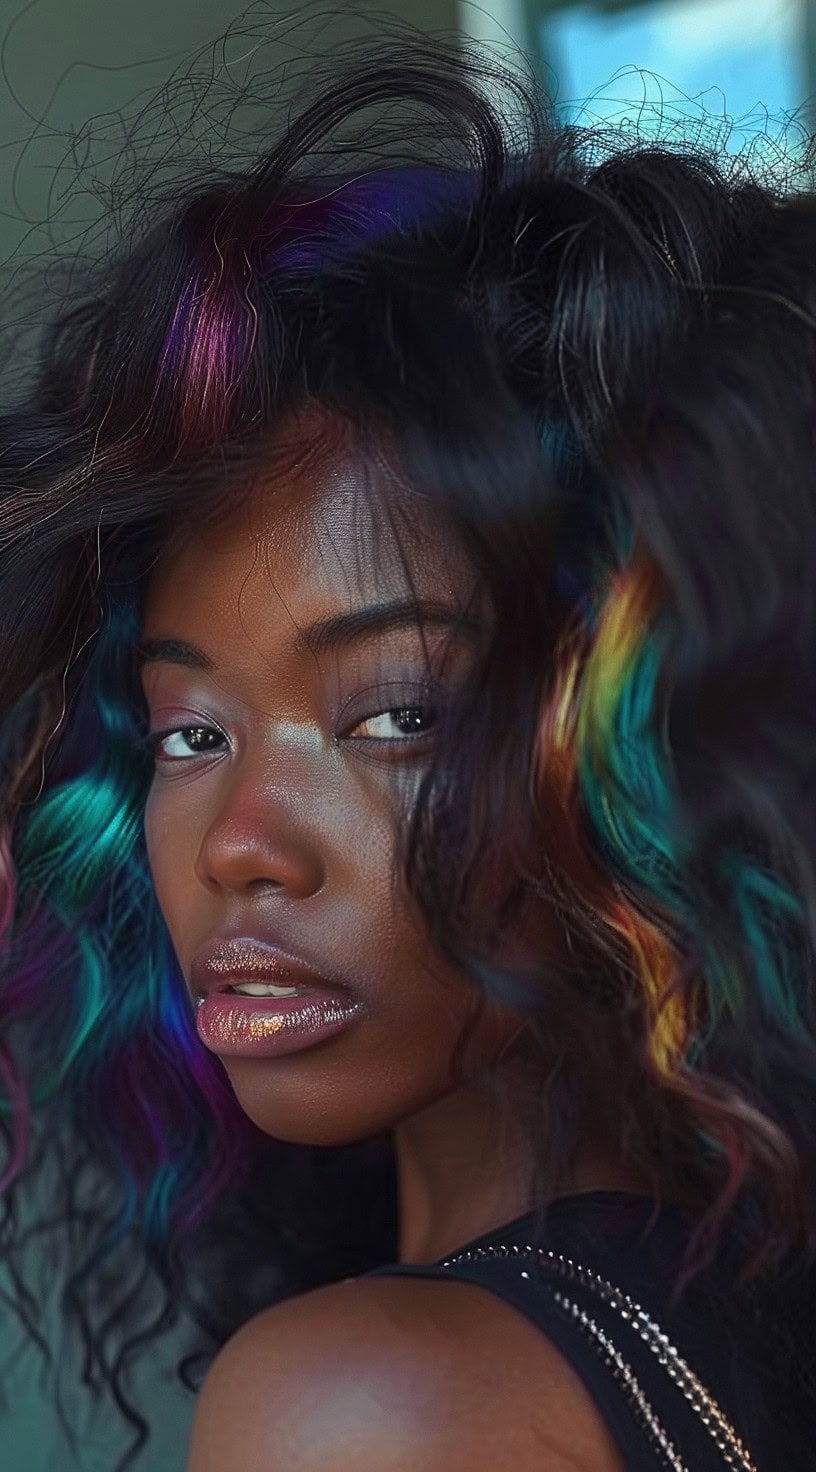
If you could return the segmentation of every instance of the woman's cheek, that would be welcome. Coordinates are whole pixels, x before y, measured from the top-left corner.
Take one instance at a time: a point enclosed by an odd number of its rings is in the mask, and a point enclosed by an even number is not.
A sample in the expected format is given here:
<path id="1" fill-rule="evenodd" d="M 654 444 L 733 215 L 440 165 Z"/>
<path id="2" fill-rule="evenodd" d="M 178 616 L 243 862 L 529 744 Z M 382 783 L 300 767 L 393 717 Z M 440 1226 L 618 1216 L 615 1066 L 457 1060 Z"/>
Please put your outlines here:
<path id="1" fill-rule="evenodd" d="M 180 815 L 176 806 L 168 801 L 169 794 L 161 790 L 154 781 L 146 800 L 143 818 L 143 826 L 148 862 L 160 907 L 168 920 L 174 907 L 183 903 L 185 892 L 194 875 L 195 853 L 195 830 Z"/>

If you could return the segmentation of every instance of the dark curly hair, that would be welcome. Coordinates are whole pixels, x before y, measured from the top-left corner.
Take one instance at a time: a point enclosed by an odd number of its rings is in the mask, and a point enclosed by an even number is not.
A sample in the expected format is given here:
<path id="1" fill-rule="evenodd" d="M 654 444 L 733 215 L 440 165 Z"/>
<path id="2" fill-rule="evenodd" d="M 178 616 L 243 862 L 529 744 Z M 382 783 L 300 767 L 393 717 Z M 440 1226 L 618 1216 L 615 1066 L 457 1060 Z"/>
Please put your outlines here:
<path id="1" fill-rule="evenodd" d="M 189 1312 L 203 1336 L 178 1367 L 185 1382 L 249 1316 L 271 1302 L 395 1256 L 395 1167 L 388 1138 L 326 1151 L 267 1138 L 241 1111 L 220 1064 L 202 1045 L 151 883 L 141 819 L 151 774 L 135 660 L 144 577 L 172 527 L 217 514 L 269 466 L 275 428 L 291 409 L 314 403 L 349 421 L 365 454 L 389 441 L 407 486 L 421 487 L 472 555 L 495 616 L 477 663 L 456 697 L 402 838 L 400 869 L 435 942 L 484 995 L 523 1009 L 542 1062 L 539 1106 L 531 1120 L 544 1204 L 574 1150 L 577 1101 L 606 1110 L 625 1156 L 694 1211 L 698 1224 L 686 1275 L 710 1260 L 726 1230 L 739 1245 L 742 1279 L 791 1283 L 816 1248 L 816 780 L 816 223 L 812 143 L 761 172 L 752 153 L 557 122 L 554 105 L 526 75 L 487 51 L 394 29 L 309 63 L 292 99 L 279 66 L 262 97 L 266 116 L 243 166 L 200 160 L 166 186 L 147 168 L 130 195 L 112 190 L 113 244 L 71 262 L 31 373 L 0 414 L 0 796 L 2 1241 L 25 1328 L 48 1354 L 18 1262 L 27 1240 L 46 1231 L 61 1244 L 62 1308 L 85 1341 L 84 1381 L 97 1395 L 106 1386 L 137 1433 L 124 1470 L 149 1433 L 123 1382 L 135 1353 Z M 559 919 L 565 952 L 506 960 L 502 940 L 531 892 Z M 56 1161 L 60 1211 L 24 1231 L 20 1203 Z M 143 1313 L 157 1279 L 162 1305 L 146 1327 Z M 39 291 L 58 289 L 40 261 Z"/>

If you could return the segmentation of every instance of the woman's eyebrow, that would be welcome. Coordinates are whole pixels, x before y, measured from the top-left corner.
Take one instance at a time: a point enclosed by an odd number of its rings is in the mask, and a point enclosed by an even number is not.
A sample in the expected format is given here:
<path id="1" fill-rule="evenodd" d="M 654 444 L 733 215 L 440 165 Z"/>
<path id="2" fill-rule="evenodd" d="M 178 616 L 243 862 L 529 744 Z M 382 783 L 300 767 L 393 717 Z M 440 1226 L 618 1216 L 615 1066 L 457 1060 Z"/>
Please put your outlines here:
<path id="1" fill-rule="evenodd" d="M 345 645 L 374 634 L 415 625 L 422 625 L 460 629 L 465 634 L 474 635 L 479 632 L 480 624 L 453 604 L 426 600 L 406 600 L 370 605 L 357 610 L 313 622 L 302 631 L 297 642 L 298 647 L 314 655 L 322 654 L 329 649 Z"/>
<path id="2" fill-rule="evenodd" d="M 217 668 L 216 663 L 202 650 L 197 646 L 182 640 L 172 639 L 143 639 L 138 641 L 135 647 L 139 666 L 156 662 L 165 662 L 194 668 L 211 669 Z"/>
<path id="3" fill-rule="evenodd" d="M 299 632 L 296 649 L 316 655 L 376 634 L 413 625 L 454 628 L 466 636 L 476 636 L 482 627 L 477 620 L 454 605 L 430 601 L 404 600 L 370 606 L 315 621 Z M 177 639 L 141 639 L 136 647 L 139 663 L 166 662 L 194 668 L 213 670 L 217 668 L 216 662 L 199 647 L 186 641 Z"/>

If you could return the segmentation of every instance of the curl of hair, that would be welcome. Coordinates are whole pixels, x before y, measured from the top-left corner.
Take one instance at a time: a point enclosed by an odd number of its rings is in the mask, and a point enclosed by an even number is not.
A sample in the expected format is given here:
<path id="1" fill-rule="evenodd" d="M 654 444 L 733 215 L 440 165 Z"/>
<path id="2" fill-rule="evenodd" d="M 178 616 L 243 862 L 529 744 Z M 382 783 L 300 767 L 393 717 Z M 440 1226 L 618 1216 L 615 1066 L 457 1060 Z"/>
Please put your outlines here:
<path id="1" fill-rule="evenodd" d="M 447 717 L 400 846 L 400 868 L 437 944 L 485 995 L 524 1012 L 542 1087 L 529 1127 L 541 1162 L 541 1205 L 570 1159 L 583 1109 L 605 1108 L 623 1154 L 699 1215 L 687 1277 L 712 1257 L 726 1227 L 738 1238 L 745 1281 L 811 1259 L 816 1245 L 816 883 L 816 478 L 814 390 L 816 218 L 811 149 L 759 180 L 748 156 L 560 123 L 536 86 L 481 50 L 399 34 L 309 66 L 295 110 L 243 169 L 201 164 L 169 188 L 144 185 L 115 245 L 73 271 L 64 307 L 47 326 L 32 381 L 0 418 L 0 1126 L 4 1137 L 2 1245 L 7 1263 L 37 1231 L 70 1229 L 63 1307 L 84 1335 L 84 1384 L 109 1388 L 137 1435 L 125 1469 L 148 1433 L 122 1378 L 136 1351 L 189 1311 L 207 1344 L 180 1364 L 183 1377 L 264 1304 L 393 1256 L 396 1213 L 393 1162 L 387 1139 L 322 1153 L 268 1139 L 242 1113 L 218 1063 L 199 1043 L 176 959 L 152 889 L 141 821 L 151 770 L 139 743 L 145 716 L 134 664 L 143 581 L 169 530 L 216 515 L 274 463 L 286 414 L 316 404 L 351 425 L 364 455 L 389 445 L 407 489 L 421 487 L 473 557 L 494 614 L 478 661 Z M 558 917 L 564 950 L 509 955 L 504 936 L 531 900 Z M 17 1206 L 53 1155 L 61 1172 L 62 1217 L 22 1232 Z M 135 1328 L 151 1273 L 165 1290 L 160 1314 Z M 30 1293 L 17 1274 L 18 1314 L 46 1353 Z"/>

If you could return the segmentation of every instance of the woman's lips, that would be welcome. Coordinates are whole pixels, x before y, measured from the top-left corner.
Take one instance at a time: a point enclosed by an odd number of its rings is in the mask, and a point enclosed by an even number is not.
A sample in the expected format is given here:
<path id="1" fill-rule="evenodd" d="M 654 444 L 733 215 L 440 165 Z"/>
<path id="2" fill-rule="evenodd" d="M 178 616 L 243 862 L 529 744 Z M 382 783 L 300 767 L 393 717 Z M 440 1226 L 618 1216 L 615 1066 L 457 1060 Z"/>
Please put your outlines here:
<path id="1" fill-rule="evenodd" d="M 325 977 L 277 945 L 256 936 L 222 936 L 212 938 L 196 952 L 190 967 L 190 980 L 197 999 L 196 1028 L 199 1038 L 213 1052 L 226 1056 L 273 1057 L 308 1049 L 336 1034 L 367 1014 L 364 1005 L 345 984 Z M 296 994 L 283 997 L 247 995 L 233 992 L 230 988 L 249 981 L 296 987 Z"/>
<path id="2" fill-rule="evenodd" d="M 256 936 L 218 936 L 210 939 L 194 955 L 190 969 L 190 979 L 192 990 L 202 998 L 215 991 L 225 992 L 228 988 L 248 982 L 269 982 L 278 986 L 295 987 L 299 996 L 352 998 L 350 989 L 336 978 L 327 978 L 277 945 Z M 259 998 L 245 998 L 251 1001 L 268 1000 Z"/>
<path id="3" fill-rule="evenodd" d="M 201 1041 L 215 1053 L 227 1056 L 274 1057 L 309 1048 L 345 1029 L 364 1014 L 362 1003 L 352 1000 L 348 994 L 308 994 L 281 998 L 249 996 L 214 990 L 202 1000 L 196 1015 L 196 1030 Z"/>

